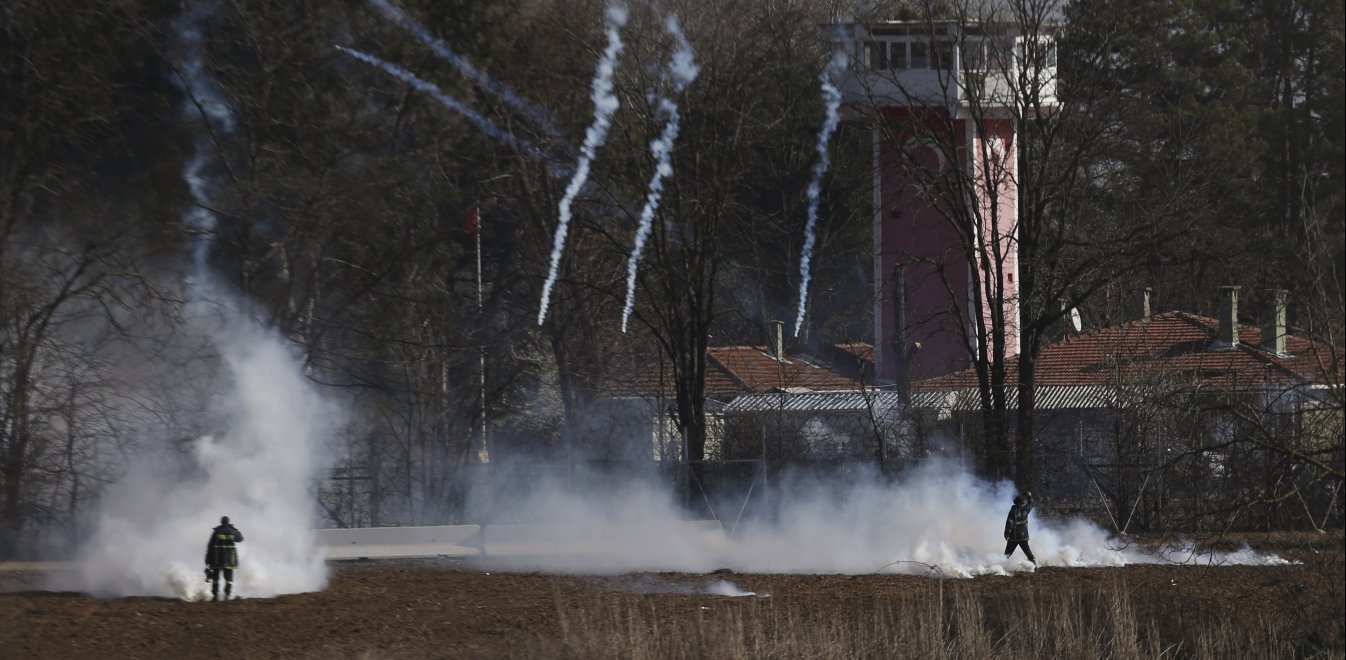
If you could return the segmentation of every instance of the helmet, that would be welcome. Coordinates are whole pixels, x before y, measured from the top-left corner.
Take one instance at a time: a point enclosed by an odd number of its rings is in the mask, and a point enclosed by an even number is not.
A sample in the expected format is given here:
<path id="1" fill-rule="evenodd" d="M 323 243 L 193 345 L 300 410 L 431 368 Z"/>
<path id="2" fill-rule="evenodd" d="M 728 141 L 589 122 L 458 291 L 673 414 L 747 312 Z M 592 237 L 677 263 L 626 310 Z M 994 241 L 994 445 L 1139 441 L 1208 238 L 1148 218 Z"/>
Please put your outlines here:
<path id="1" fill-rule="evenodd" d="M 230 523 L 230 520 L 228 516 L 222 516 L 220 523 L 226 525 Z"/>
<path id="2" fill-rule="evenodd" d="M 1023 495 L 1016 495 L 1013 500 L 1014 504 L 1018 505 L 1022 505 L 1025 503 L 1025 499 Z"/>

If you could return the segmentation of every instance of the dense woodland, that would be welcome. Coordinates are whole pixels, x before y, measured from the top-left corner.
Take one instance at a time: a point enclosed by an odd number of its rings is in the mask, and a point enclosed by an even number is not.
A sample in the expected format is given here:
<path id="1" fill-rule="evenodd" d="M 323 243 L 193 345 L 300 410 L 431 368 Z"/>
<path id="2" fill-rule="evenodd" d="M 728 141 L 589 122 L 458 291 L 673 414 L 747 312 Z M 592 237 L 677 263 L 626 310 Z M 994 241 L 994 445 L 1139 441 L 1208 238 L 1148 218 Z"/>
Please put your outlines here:
<path id="1" fill-rule="evenodd" d="M 613 85 L 621 104 L 575 211 L 548 317 L 536 323 L 559 204 L 593 111 L 589 85 L 605 42 L 600 0 L 407 0 L 397 4 L 474 67 L 537 106 L 530 113 L 506 103 L 500 87 L 473 79 L 367 2 L 114 0 L 74 4 L 11 0 L 0 5 L 0 556 L 40 529 L 77 537 L 81 515 L 138 452 L 174 450 L 210 425 L 192 414 L 197 373 L 213 360 L 207 348 L 181 341 L 184 288 L 198 258 L 290 342 L 308 377 L 355 414 L 335 445 L 347 478 L 359 472 L 387 489 L 385 518 L 424 523 L 448 519 L 463 487 L 453 469 L 476 460 L 484 408 L 501 457 L 512 451 L 564 452 L 585 409 L 613 377 L 661 360 L 673 365 L 679 393 L 674 415 L 704 442 L 702 378 L 706 343 L 764 343 L 767 320 L 795 318 L 808 183 L 824 112 L 818 81 L 833 47 L 826 25 L 840 20 L 997 18 L 1058 26 L 1062 114 L 1023 131 L 1025 161 L 1049 163 L 1024 214 L 1052 229 L 1050 249 L 1024 255 L 1042 275 L 1040 340 L 1049 340 L 1064 296 L 1097 326 L 1131 317 L 1134 292 L 1152 286 L 1158 307 L 1214 315 L 1219 285 L 1242 285 L 1255 311 L 1257 291 L 1287 288 L 1294 331 L 1342 345 L 1346 236 L 1342 4 L 1335 0 L 1033 0 L 864 3 L 863 11 L 832 0 L 633 1 Z M 860 110 L 841 123 L 822 185 L 809 303 L 799 343 L 873 341 L 872 129 Z M 677 101 L 682 123 L 662 201 L 639 273 L 633 322 L 621 332 L 628 255 L 654 163 L 648 145 L 665 125 L 658 94 Z M 356 48 L 413 72 L 513 136 L 504 140 L 430 95 L 337 49 Z M 663 67 L 678 46 L 662 24 L 669 12 L 679 17 L 701 73 L 685 90 L 673 93 Z M 446 504 L 409 515 L 411 500 Z M 327 525 L 348 522 L 329 507 Z"/>

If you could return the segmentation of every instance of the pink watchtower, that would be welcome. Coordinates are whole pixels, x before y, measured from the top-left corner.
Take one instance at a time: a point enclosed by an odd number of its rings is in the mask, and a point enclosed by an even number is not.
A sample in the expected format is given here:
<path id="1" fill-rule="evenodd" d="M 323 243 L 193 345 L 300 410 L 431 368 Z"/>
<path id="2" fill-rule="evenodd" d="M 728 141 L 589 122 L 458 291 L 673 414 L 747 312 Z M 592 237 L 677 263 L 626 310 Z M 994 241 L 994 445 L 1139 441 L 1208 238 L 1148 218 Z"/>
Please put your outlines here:
<path id="1" fill-rule="evenodd" d="M 874 332 L 879 381 L 904 383 L 969 367 L 977 340 L 977 314 L 989 324 L 993 314 L 1000 313 L 1005 322 L 1007 357 L 1018 352 L 1018 152 L 1016 118 L 1024 112 L 1022 99 L 1030 93 L 1052 106 L 1055 102 L 1055 46 L 1049 37 L 1026 37 L 1008 25 L 993 27 L 954 21 L 875 22 L 842 26 L 861 55 L 841 88 L 851 116 L 864 115 L 873 120 L 874 204 Z M 1003 291 L 1002 305 L 991 303 L 995 291 Z M 973 291 L 980 280 L 983 293 L 980 304 Z M 1004 288 L 983 284 L 989 278 L 1002 283 Z M 974 235 L 979 249 L 969 249 Z"/>

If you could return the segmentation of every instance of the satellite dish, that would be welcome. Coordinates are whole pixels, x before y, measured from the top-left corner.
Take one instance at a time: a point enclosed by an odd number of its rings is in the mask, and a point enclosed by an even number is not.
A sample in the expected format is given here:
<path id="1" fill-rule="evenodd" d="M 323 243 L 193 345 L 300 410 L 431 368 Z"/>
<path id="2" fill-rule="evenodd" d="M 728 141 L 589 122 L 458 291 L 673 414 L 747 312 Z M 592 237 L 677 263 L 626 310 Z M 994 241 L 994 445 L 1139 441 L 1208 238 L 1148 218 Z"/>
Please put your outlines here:
<path id="1" fill-rule="evenodd" d="M 1080 332 L 1082 328 L 1082 323 L 1081 316 L 1077 308 L 1072 307 L 1069 313 L 1071 325 L 1076 333 Z"/>

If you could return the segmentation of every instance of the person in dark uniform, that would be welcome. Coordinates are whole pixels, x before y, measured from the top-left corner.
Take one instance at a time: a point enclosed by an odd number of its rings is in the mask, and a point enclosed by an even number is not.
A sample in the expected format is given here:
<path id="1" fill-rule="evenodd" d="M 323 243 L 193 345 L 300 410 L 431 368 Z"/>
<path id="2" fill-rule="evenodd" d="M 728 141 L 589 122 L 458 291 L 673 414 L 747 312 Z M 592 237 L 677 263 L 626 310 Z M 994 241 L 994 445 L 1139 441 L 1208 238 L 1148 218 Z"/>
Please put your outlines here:
<path id="1" fill-rule="evenodd" d="M 1007 542 L 1004 555 L 1008 558 L 1012 555 L 1016 547 L 1021 548 L 1028 559 L 1036 566 L 1036 560 L 1028 544 L 1029 536 L 1027 525 L 1029 514 L 1033 507 L 1033 501 L 1031 491 L 1014 497 L 1014 503 L 1009 512 L 1004 529 L 1004 537 Z"/>
<path id="2" fill-rule="evenodd" d="M 229 516 L 222 516 L 220 525 L 213 529 L 207 547 L 205 557 L 207 580 L 212 583 L 212 601 L 219 601 L 219 580 L 222 573 L 225 581 L 225 600 L 229 599 L 232 593 L 233 574 L 238 565 L 237 544 L 245 539 L 239 530 L 230 524 Z"/>

